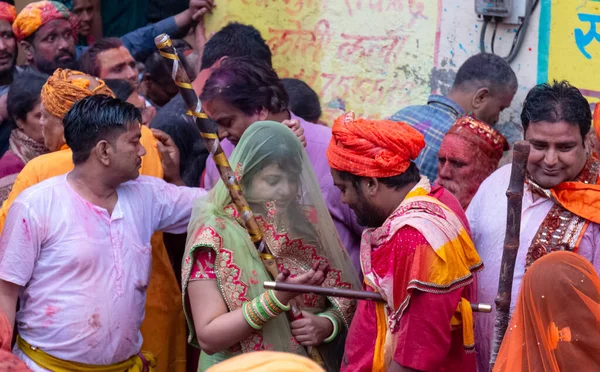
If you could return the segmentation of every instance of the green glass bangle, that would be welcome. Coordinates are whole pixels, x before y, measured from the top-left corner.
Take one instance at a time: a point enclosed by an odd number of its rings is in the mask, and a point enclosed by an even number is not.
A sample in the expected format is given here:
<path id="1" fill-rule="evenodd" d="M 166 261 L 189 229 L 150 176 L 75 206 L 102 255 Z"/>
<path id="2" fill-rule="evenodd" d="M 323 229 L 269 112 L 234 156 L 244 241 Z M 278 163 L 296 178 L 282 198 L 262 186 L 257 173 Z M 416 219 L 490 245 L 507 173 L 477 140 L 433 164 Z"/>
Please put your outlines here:
<path id="1" fill-rule="evenodd" d="M 333 330 L 330 336 L 323 340 L 323 343 L 328 343 L 332 341 L 336 338 L 339 333 L 339 325 L 337 319 L 333 316 L 325 312 L 326 313 L 321 313 L 316 315 L 327 318 L 328 319 L 332 322 L 333 326 Z"/>
<path id="2" fill-rule="evenodd" d="M 259 330 L 262 328 L 261 326 L 257 324 L 253 321 L 248 313 L 248 306 L 250 305 L 249 302 L 245 302 L 242 308 L 242 311 L 244 318 L 249 325 L 254 329 Z"/>
<path id="3" fill-rule="evenodd" d="M 276 296 L 273 290 L 269 290 L 267 291 L 271 299 L 280 309 L 284 311 L 288 311 L 290 310 L 290 306 L 289 305 L 287 306 L 281 303 L 277 297 Z"/>

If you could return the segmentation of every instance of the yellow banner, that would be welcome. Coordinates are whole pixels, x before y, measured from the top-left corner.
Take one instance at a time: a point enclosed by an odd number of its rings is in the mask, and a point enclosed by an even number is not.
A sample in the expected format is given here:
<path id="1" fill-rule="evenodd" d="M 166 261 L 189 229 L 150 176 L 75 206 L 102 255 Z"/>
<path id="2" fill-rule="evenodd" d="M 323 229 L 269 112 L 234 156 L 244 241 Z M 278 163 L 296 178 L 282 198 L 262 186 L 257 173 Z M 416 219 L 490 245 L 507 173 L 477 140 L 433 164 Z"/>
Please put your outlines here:
<path id="1" fill-rule="evenodd" d="M 543 70 L 540 80 L 567 80 L 582 91 L 591 101 L 598 101 L 600 97 L 600 74 L 596 73 L 600 65 L 600 0 L 573 0 L 551 1 L 547 0 L 541 4 L 546 9 L 546 13 L 542 12 L 540 34 L 540 53 L 544 53 L 544 32 L 549 33 L 547 55 L 547 77 L 543 77 Z M 544 70 L 543 61 L 540 69 Z"/>

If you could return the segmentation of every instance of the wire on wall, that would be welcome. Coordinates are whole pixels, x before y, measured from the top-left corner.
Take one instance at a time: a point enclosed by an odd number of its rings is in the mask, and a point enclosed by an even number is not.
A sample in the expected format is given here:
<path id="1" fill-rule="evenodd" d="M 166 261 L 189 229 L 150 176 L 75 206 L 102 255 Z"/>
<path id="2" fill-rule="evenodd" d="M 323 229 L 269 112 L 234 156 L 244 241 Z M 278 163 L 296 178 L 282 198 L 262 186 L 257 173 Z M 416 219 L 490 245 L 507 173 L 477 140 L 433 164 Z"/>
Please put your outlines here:
<path id="1" fill-rule="evenodd" d="M 509 64 L 515 59 L 519 52 L 524 41 L 528 25 L 532 15 L 540 1 L 538 0 L 527 0 L 526 11 L 523 21 L 519 26 L 514 36 L 509 54 L 505 57 L 503 57 Z M 502 18 L 500 17 L 484 16 L 483 24 L 480 35 L 480 50 L 484 53 L 486 52 L 485 39 L 486 34 L 489 23 L 493 21 L 496 24 L 492 35 L 491 46 L 491 53 L 495 54 L 494 48 L 498 24 L 502 22 Z"/>

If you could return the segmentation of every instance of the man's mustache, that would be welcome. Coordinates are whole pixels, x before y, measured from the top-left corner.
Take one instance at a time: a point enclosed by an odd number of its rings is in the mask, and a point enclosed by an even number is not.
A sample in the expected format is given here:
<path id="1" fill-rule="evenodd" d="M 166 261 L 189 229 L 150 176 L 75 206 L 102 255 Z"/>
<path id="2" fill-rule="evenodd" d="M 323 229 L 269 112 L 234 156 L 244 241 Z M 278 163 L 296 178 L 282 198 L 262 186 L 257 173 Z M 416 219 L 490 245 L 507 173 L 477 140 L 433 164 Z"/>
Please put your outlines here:
<path id="1" fill-rule="evenodd" d="M 64 57 L 68 57 L 72 60 L 76 59 L 74 53 L 66 52 L 60 54 L 55 57 L 55 61 L 60 61 L 60 59 Z"/>

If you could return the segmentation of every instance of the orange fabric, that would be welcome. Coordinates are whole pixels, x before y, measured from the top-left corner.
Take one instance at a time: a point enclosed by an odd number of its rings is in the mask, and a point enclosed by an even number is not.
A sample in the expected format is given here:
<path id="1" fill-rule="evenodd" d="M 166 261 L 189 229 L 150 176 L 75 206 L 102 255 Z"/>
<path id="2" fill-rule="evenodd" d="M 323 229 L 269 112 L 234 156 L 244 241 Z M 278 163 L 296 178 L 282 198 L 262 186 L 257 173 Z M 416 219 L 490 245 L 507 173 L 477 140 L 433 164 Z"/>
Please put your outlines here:
<path id="1" fill-rule="evenodd" d="M 15 21 L 16 15 L 16 10 L 14 6 L 9 4 L 5 2 L 0 2 L 0 20 L 2 20 L 6 21 L 11 24 Z"/>
<path id="2" fill-rule="evenodd" d="M 181 303 L 181 292 L 163 242 L 162 233 L 158 232 L 152 236 L 152 268 L 150 282 L 147 292 L 146 315 L 141 327 L 141 331 L 144 339 L 142 350 L 151 352 L 157 359 L 156 371 L 163 372 L 184 372 L 186 365 L 186 333 L 185 320 Z M 67 173 L 73 169 L 72 151 L 65 145 L 63 150 L 43 155 L 33 159 L 29 162 L 17 177 L 13 188 L 7 200 L 3 203 L 0 213 L 0 232 L 4 225 L 9 208 L 19 194 L 27 188 L 49 178 Z M 146 154 L 142 158 L 141 174 L 160 178 L 164 176 L 157 145 L 157 141 L 148 127 L 141 126 L 142 136 L 140 141 L 146 150 Z"/>
<path id="3" fill-rule="evenodd" d="M 30 371 L 27 367 L 18 357 L 14 356 L 11 352 L 12 326 L 5 315 L 0 310 L 0 371 L 15 372 Z"/>
<path id="4" fill-rule="evenodd" d="M 327 151 L 327 155 L 330 167 L 335 170 L 347 172 L 359 176 L 384 178 L 399 175 L 406 171 L 412 160 L 416 159 L 425 145 L 423 135 L 405 123 L 400 123 L 384 120 L 355 119 L 354 112 L 348 112 L 335 120 L 332 129 L 332 138 Z"/>
<path id="5" fill-rule="evenodd" d="M 494 368 L 495 372 L 543 371 L 547 372 L 596 370 L 600 363 L 600 281 L 592 264 L 580 255 L 571 252 L 557 251 L 544 256 L 531 265 L 523 278 L 515 310 L 503 342 Z"/>
<path id="6" fill-rule="evenodd" d="M 579 182 L 563 182 L 552 189 L 552 195 L 564 208 L 577 215 L 595 223 L 600 223 L 600 185 L 587 184 Z"/>
<path id="7" fill-rule="evenodd" d="M 59 118 L 63 118 L 75 102 L 92 95 L 103 94 L 114 97 L 114 93 L 108 88 L 103 80 L 91 76 L 78 71 L 58 68 L 48 79 L 42 88 L 40 97 L 44 107 L 50 114 Z M 91 80 L 95 80 L 99 85 L 90 90 Z"/>
<path id="8" fill-rule="evenodd" d="M 13 24 L 13 32 L 17 40 L 21 41 L 32 35 L 40 28 L 51 21 L 58 19 L 62 19 L 69 20 L 73 27 L 73 36 L 76 37 L 75 26 L 74 21 L 70 19 L 70 13 L 66 7 L 61 3 L 57 1 L 39 1 L 37 2 L 33 2 L 27 5 L 23 9 L 17 16 Z"/>

